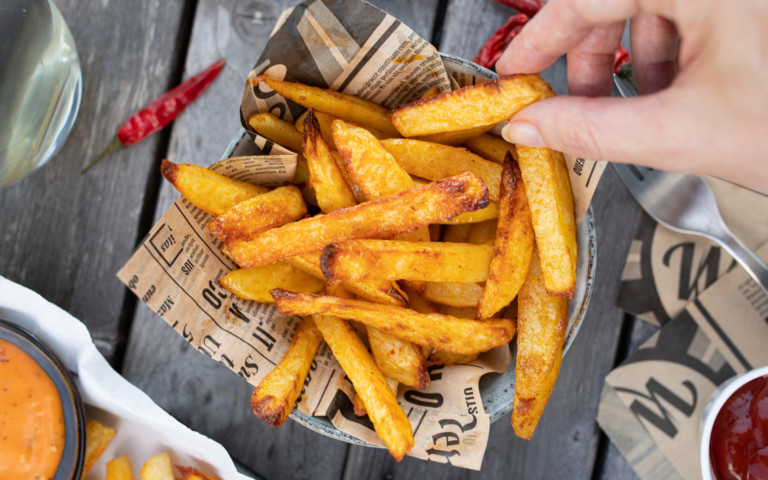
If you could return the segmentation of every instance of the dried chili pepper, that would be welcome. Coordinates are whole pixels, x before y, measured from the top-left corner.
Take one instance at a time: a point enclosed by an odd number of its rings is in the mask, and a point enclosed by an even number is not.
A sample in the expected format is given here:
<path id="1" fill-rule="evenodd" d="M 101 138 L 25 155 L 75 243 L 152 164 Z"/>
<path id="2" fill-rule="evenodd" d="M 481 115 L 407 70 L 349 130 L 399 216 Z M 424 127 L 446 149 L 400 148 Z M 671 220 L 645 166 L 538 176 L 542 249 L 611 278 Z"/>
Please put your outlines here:
<path id="1" fill-rule="evenodd" d="M 509 44 L 517 36 L 529 19 L 528 15 L 524 13 L 514 15 L 510 16 L 506 23 L 493 34 L 483 46 L 473 60 L 477 64 L 490 69 L 493 67 Z"/>
<path id="2" fill-rule="evenodd" d="M 529 17 L 533 17 L 545 4 L 545 2 L 538 0 L 495 0 L 499 3 L 510 7 L 520 12 L 525 14 Z"/>
<path id="3" fill-rule="evenodd" d="M 625 47 L 620 45 L 618 49 L 617 49 L 615 53 L 614 64 L 614 73 L 619 74 L 622 66 L 630 61 L 630 53 Z"/>
<path id="4" fill-rule="evenodd" d="M 130 117 L 119 129 L 116 136 L 106 148 L 90 163 L 82 170 L 81 175 L 87 171 L 104 157 L 125 147 L 138 142 L 165 127 L 191 103 L 214 81 L 225 65 L 225 59 L 218 60 L 201 72 L 183 82 L 171 90 L 161 95 L 152 101 L 145 107 Z"/>

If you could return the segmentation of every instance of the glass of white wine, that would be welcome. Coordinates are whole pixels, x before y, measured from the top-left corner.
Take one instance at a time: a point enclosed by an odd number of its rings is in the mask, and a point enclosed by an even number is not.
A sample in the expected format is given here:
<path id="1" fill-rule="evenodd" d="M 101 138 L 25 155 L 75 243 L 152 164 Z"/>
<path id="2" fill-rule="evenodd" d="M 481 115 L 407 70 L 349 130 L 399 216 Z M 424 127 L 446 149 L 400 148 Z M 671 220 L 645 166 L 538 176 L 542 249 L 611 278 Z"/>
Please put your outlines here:
<path id="1" fill-rule="evenodd" d="M 70 31 L 56 6 L 49 0 L 0 0 L 0 188 L 11 184 L 46 163 L 61 147 L 73 126 L 80 105 L 82 78 L 76 47 Z"/>

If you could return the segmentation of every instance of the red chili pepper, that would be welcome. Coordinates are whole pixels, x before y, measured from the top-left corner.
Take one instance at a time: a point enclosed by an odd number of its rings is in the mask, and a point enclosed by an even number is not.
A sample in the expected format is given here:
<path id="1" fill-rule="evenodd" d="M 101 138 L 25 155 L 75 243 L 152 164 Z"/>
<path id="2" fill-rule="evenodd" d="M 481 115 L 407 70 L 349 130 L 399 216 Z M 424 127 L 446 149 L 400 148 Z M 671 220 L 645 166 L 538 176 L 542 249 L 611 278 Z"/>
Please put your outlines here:
<path id="1" fill-rule="evenodd" d="M 622 66 L 627 63 L 630 62 L 630 53 L 625 47 L 620 45 L 618 49 L 616 50 L 615 54 L 614 73 L 619 74 Z"/>
<path id="2" fill-rule="evenodd" d="M 214 81 L 225 65 L 225 59 L 218 60 L 201 72 L 183 82 L 171 90 L 159 96 L 145 107 L 133 115 L 121 126 L 112 142 L 90 163 L 80 172 L 83 174 L 104 157 L 127 146 L 138 142 L 165 127 L 175 118 L 191 103 Z"/>
<path id="3" fill-rule="evenodd" d="M 545 2 L 538 0 L 496 0 L 497 2 L 515 9 L 520 12 L 525 14 L 529 17 L 533 17 L 545 4 Z"/>
<path id="4" fill-rule="evenodd" d="M 528 15 L 521 13 L 519 14 L 510 16 L 506 23 L 493 34 L 483 46 L 473 60 L 477 64 L 490 69 L 493 67 L 509 44 L 517 36 L 529 19 Z"/>

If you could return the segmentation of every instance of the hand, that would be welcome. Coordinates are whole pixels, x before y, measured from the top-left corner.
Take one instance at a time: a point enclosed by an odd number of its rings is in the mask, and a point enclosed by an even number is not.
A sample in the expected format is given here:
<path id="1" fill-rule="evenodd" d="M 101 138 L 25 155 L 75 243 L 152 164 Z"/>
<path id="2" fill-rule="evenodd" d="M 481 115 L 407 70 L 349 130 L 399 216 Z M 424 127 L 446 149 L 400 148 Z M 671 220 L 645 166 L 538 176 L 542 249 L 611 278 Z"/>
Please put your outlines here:
<path id="1" fill-rule="evenodd" d="M 709 0 L 550 0 L 513 41 L 495 66 L 500 75 L 542 72 L 561 55 L 567 53 L 570 96 L 554 97 L 532 105 L 518 112 L 504 129 L 503 134 L 508 141 L 531 146 L 545 146 L 589 159 L 634 163 L 671 171 L 703 173 L 723 178 L 768 193 L 768 28 L 768 2 L 764 0 L 744 0 L 736 2 L 717 2 Z M 633 67 L 641 96 L 629 99 L 605 98 L 611 94 L 613 60 L 627 19 L 631 18 L 630 29 Z"/>

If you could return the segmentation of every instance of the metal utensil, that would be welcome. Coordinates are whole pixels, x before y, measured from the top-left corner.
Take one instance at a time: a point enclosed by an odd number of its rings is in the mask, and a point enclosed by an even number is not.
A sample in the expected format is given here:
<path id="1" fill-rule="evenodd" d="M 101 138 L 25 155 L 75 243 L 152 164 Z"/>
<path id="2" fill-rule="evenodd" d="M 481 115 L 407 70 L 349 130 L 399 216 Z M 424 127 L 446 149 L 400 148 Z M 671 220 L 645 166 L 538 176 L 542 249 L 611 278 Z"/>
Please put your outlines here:
<path id="1" fill-rule="evenodd" d="M 712 191 L 703 179 L 697 175 L 674 173 L 628 164 L 612 163 L 613 167 L 632 195 L 648 214 L 658 222 L 675 231 L 703 236 L 717 243 L 729 253 L 747 272 L 754 281 L 768 294 L 768 266 L 738 239 L 732 233 L 725 224 L 721 216 Z M 614 82 L 622 97 L 638 95 L 634 82 L 620 76 L 614 75 Z"/>

